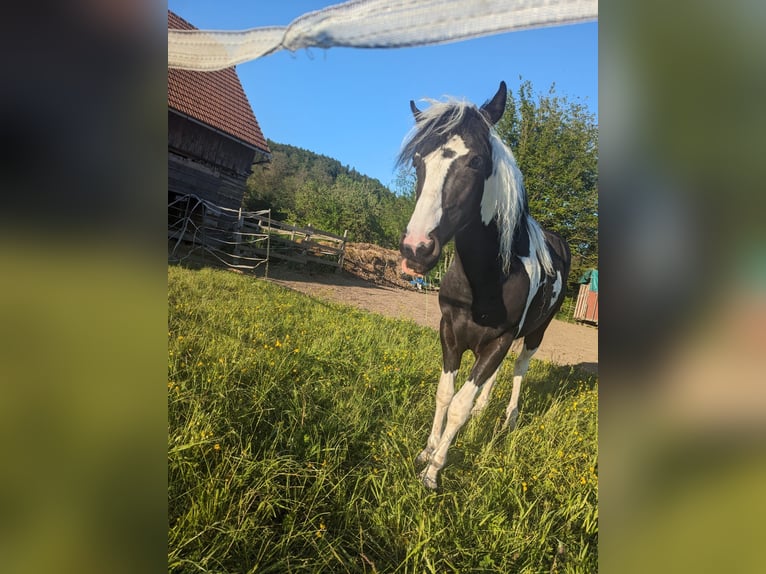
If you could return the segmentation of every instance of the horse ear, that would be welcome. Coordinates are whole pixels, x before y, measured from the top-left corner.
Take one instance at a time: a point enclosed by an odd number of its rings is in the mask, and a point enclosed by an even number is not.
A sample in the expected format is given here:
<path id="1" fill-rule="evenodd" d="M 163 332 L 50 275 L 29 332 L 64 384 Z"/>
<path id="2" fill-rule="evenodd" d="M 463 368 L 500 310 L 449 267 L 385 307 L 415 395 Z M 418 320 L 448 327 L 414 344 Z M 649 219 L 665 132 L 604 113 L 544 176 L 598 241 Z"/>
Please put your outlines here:
<path id="1" fill-rule="evenodd" d="M 420 120 L 421 112 L 417 107 L 412 99 L 411 101 L 410 99 L 410 107 L 413 115 L 416 121 L 416 122 Z"/>
<path id="2" fill-rule="evenodd" d="M 482 113 L 489 122 L 494 125 L 500 120 L 505 110 L 507 95 L 507 88 L 505 82 L 501 81 L 499 89 L 492 99 L 484 104 L 480 109 Z"/>

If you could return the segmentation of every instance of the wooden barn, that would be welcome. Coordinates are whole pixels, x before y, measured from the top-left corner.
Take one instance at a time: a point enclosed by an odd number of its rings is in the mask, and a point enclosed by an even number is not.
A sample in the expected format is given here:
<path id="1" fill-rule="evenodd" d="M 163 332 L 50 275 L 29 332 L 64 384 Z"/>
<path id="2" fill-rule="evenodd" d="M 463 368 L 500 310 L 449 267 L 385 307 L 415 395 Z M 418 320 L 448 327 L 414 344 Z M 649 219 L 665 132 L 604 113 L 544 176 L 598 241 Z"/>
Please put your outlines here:
<path id="1" fill-rule="evenodd" d="M 168 69 L 168 186 L 169 204 L 180 196 L 192 194 L 225 208 L 236 209 L 241 207 L 246 187 L 246 182 L 254 163 L 270 161 L 270 151 L 234 68 L 210 72 L 198 72 L 174 69 Z M 196 29 L 191 24 L 168 10 L 168 29 Z"/>

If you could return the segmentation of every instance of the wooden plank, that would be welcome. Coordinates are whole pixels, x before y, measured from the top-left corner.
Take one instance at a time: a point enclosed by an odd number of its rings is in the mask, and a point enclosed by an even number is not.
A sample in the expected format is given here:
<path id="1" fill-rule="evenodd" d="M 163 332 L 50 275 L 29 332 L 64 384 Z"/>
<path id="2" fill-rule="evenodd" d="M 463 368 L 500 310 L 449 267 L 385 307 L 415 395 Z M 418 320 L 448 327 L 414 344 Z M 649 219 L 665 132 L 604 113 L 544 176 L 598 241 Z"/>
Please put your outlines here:
<path id="1" fill-rule="evenodd" d="M 315 263 L 326 265 L 332 267 L 338 267 L 339 263 L 336 261 L 332 261 L 318 257 L 308 254 L 305 255 L 306 260 Z"/>
<path id="2" fill-rule="evenodd" d="M 573 318 L 580 321 L 589 322 L 598 324 L 598 293 L 592 292 L 587 284 L 580 285 L 578 296 L 573 314 Z"/>
<path id="3" fill-rule="evenodd" d="M 296 256 L 288 255 L 272 251 L 271 250 L 270 257 L 277 258 L 302 264 L 305 264 L 307 260 L 304 256 Z"/>
<path id="4" fill-rule="evenodd" d="M 299 233 L 305 235 L 326 239 L 330 241 L 343 242 L 347 241 L 344 237 L 333 234 L 329 232 L 320 230 L 310 227 L 303 228 L 282 222 L 276 221 L 272 221 L 272 231 L 285 231 L 293 233 Z"/>
<path id="5" fill-rule="evenodd" d="M 243 216 L 242 222 L 240 227 L 240 231 L 243 235 L 250 234 L 265 234 L 265 229 L 262 225 L 250 223 Z"/>
<path id="6" fill-rule="evenodd" d="M 578 295 L 576 302 L 575 309 L 573 314 L 573 318 L 577 320 L 581 320 L 585 318 L 586 302 L 586 293 L 587 285 L 580 285 Z"/>
<path id="7" fill-rule="evenodd" d="M 329 255 L 337 255 L 341 253 L 341 249 L 321 244 L 311 241 L 305 241 L 300 244 L 302 248 L 310 250 L 315 250 L 325 252 Z"/>

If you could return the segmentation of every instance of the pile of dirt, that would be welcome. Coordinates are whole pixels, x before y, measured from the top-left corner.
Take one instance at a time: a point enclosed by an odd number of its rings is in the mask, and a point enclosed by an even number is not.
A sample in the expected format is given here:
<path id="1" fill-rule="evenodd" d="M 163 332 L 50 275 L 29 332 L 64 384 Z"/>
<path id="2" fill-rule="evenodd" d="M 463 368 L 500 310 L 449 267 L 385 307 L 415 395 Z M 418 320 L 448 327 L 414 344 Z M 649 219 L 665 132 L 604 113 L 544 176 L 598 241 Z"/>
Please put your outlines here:
<path id="1" fill-rule="evenodd" d="M 346 243 L 343 270 L 350 274 L 375 284 L 408 289 L 412 288 L 410 282 L 412 278 L 401 273 L 401 256 L 398 251 L 384 248 L 373 244 L 365 243 Z"/>

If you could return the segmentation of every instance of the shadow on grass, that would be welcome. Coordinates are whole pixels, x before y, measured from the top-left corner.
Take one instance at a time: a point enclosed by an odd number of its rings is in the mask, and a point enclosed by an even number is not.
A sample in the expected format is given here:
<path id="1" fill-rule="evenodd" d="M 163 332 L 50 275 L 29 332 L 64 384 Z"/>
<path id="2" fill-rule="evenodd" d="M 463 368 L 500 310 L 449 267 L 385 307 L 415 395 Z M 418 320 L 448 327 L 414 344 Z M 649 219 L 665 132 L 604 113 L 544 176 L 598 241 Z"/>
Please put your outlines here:
<path id="1" fill-rule="evenodd" d="M 581 363 L 575 366 L 569 365 L 562 366 L 546 362 L 541 362 L 535 365 L 533 360 L 532 366 L 522 382 L 522 391 L 519 406 L 520 411 L 526 420 L 531 416 L 538 416 L 544 414 L 549 409 L 555 400 L 568 400 L 586 390 L 593 390 L 598 380 L 598 375 L 591 370 L 593 363 Z M 519 422 L 523 424 L 523 419 Z"/>
<path id="2" fill-rule="evenodd" d="M 598 362 L 581 362 L 573 366 L 577 369 L 589 373 L 598 375 Z"/>
<path id="3" fill-rule="evenodd" d="M 593 390 L 598 382 L 598 375 L 580 366 L 562 366 L 547 362 L 533 360 L 529 370 L 523 381 L 519 403 L 519 416 L 515 430 L 522 429 L 533 420 L 546 414 L 555 402 L 568 402 L 584 392 Z M 472 417 L 458 435 L 460 446 L 453 444 L 449 452 L 447 465 L 461 472 L 472 468 L 476 458 L 487 443 L 503 440 L 515 431 L 503 428 L 505 413 L 511 393 L 512 371 L 508 370 L 499 378 L 487 408 L 477 417 Z M 466 438 L 460 442 L 461 435 Z"/>

